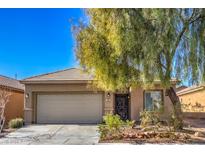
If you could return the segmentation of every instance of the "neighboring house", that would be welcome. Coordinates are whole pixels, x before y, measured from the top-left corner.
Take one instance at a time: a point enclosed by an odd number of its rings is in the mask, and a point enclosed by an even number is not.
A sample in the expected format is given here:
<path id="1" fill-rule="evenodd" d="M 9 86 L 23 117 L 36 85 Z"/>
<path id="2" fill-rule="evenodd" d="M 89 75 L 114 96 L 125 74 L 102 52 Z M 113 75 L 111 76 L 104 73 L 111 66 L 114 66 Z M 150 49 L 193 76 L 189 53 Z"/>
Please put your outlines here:
<path id="1" fill-rule="evenodd" d="M 0 90 L 8 90 L 11 94 L 9 101 L 6 105 L 5 110 L 5 119 L 6 124 L 7 124 L 9 120 L 19 117 L 23 118 L 24 114 L 24 85 L 19 82 L 19 81 L 12 78 L 7 77 L 0 75 Z"/>
<path id="2" fill-rule="evenodd" d="M 74 68 L 41 75 L 32 77 L 21 81 L 21 83 L 25 84 L 25 112 L 24 116 L 26 124 L 37 123 L 98 123 L 102 122 L 102 116 L 108 113 L 115 114 L 119 114 L 122 119 L 129 119 L 139 121 L 140 112 L 145 109 L 149 110 L 156 109 L 162 104 L 163 114 L 165 118 L 172 110 L 172 103 L 168 96 L 165 96 L 165 89 L 161 88 L 160 81 L 155 81 L 155 88 L 153 89 L 145 90 L 141 88 L 132 88 L 128 91 L 112 93 L 113 92 L 106 92 L 92 87 L 91 84 L 93 77 L 83 72 L 79 69 Z M 173 87 L 175 87 L 176 81 L 173 80 Z"/>
<path id="3" fill-rule="evenodd" d="M 176 92 L 180 91 L 189 87 L 182 85 L 182 86 L 176 87 Z"/>
<path id="4" fill-rule="evenodd" d="M 189 87 L 177 92 L 177 94 L 179 98 L 181 103 L 184 108 L 183 107 L 184 112 L 205 112 L 205 85 L 198 85 L 200 86 L 195 86 Z"/>

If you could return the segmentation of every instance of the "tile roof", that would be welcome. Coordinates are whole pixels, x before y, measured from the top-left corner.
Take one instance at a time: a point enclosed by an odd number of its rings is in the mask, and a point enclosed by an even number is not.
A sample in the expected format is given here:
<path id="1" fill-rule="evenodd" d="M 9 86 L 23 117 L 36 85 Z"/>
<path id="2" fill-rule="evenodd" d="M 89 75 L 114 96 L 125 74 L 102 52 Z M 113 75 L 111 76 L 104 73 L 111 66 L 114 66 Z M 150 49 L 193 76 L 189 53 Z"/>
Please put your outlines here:
<path id="1" fill-rule="evenodd" d="M 176 87 L 176 92 L 181 91 L 189 87 L 182 85 L 182 86 Z"/>
<path id="2" fill-rule="evenodd" d="M 93 80 L 93 79 L 92 75 L 86 74 L 88 73 L 82 72 L 84 71 L 78 68 L 69 68 L 71 69 L 67 69 L 63 70 L 50 73 L 39 75 L 28 78 L 27 78 L 21 81 L 48 81 L 63 80 L 61 81 L 68 80 Z"/>
<path id="3" fill-rule="evenodd" d="M 24 91 L 24 85 L 19 82 L 18 80 L 8 77 L 1 75 L 0 76 L 0 86 L 2 86 L 10 88 L 17 90 Z"/>
<path id="4" fill-rule="evenodd" d="M 67 69 L 54 72 L 43 74 L 35 76 L 30 77 L 23 80 L 21 80 L 21 83 L 55 83 L 66 83 L 68 82 L 81 83 L 81 81 L 85 82 L 90 81 L 94 79 L 93 75 L 87 73 L 82 70 L 83 69 L 77 68 L 71 68 Z M 172 79 L 171 82 L 175 83 L 180 82 L 176 79 Z M 154 82 L 158 83 L 159 82 L 160 84 L 160 80 L 157 80 Z"/>
<path id="5" fill-rule="evenodd" d="M 205 89 L 205 84 L 201 84 L 203 85 L 195 85 L 191 87 L 186 88 L 177 92 L 177 95 L 182 95 L 194 92 L 196 92 L 196 91 Z"/>

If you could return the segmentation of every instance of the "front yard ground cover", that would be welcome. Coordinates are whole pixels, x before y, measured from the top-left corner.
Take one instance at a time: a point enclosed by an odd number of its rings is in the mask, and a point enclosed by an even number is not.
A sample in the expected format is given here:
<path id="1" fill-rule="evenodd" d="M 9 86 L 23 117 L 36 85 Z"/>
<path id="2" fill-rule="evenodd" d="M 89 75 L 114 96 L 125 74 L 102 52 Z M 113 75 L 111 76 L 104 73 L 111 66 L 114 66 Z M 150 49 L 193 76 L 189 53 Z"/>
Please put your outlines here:
<path id="1" fill-rule="evenodd" d="M 163 130 L 159 131 L 147 131 L 140 129 L 137 125 L 136 127 L 127 129 L 124 129 L 121 133 L 121 135 L 117 134 L 119 135 L 110 136 L 106 138 L 100 140 L 100 143 L 122 143 L 141 144 L 149 143 L 156 144 L 205 144 L 205 128 L 203 131 L 196 128 L 184 128 L 182 131 L 178 132 L 167 132 L 165 128 L 164 132 Z"/>
<path id="2" fill-rule="evenodd" d="M 195 125 L 190 125 L 190 122 L 184 121 L 184 126 L 182 130 L 174 130 L 171 126 L 163 125 L 165 124 L 155 125 L 151 125 L 143 128 L 139 125 L 134 124 L 130 126 L 130 122 L 119 122 L 118 116 L 113 118 L 114 117 L 109 115 L 109 116 L 105 118 L 105 123 L 99 126 L 100 138 L 100 143 L 123 143 L 140 144 L 144 144 L 148 143 L 155 144 L 205 144 L 205 124 L 198 127 L 194 124 Z M 204 118 L 200 120 L 204 121 Z"/>

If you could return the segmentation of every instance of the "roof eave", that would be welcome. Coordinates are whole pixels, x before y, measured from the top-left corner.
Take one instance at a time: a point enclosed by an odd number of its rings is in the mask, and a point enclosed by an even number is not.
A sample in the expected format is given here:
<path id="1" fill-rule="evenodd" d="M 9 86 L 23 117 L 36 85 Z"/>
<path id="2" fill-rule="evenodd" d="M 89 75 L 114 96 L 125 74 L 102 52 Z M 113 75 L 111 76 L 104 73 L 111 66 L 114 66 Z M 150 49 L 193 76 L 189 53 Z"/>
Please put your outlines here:
<path id="1" fill-rule="evenodd" d="M 89 80 L 20 80 L 20 83 L 25 84 L 49 84 L 49 83 L 54 84 L 58 84 L 69 83 L 67 84 L 72 83 L 90 83 L 95 80 L 91 79 Z M 171 83 L 174 84 L 178 83 L 180 81 L 176 80 L 171 80 Z M 157 80 L 153 82 L 156 84 L 160 84 L 162 82 Z"/>
<path id="2" fill-rule="evenodd" d="M 172 84 L 176 84 L 182 82 L 178 80 L 170 80 L 171 85 Z M 159 80 L 155 80 L 154 83 L 156 84 L 160 84 L 163 83 Z"/>
<path id="3" fill-rule="evenodd" d="M 205 89 L 205 86 L 201 86 L 199 87 L 185 91 L 180 91 L 176 93 L 178 96 L 179 96 L 191 93 L 196 92 L 196 91 Z"/>
<path id="4" fill-rule="evenodd" d="M 22 89 L 21 89 L 9 86 L 1 85 L 0 86 L 2 88 L 10 89 L 15 91 L 24 92 L 26 90 Z"/>
<path id="5" fill-rule="evenodd" d="M 71 84 L 86 83 L 90 83 L 94 80 L 29 80 L 31 81 L 27 80 L 21 80 L 20 83 L 25 84 Z"/>

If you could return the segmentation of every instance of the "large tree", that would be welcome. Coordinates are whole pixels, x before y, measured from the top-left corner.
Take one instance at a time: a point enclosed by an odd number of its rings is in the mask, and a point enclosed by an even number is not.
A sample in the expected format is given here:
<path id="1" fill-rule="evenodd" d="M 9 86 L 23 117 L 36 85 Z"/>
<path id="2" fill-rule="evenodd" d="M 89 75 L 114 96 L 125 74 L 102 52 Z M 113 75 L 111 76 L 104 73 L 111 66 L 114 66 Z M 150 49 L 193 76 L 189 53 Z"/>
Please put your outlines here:
<path id="1" fill-rule="evenodd" d="M 205 79 L 205 9 L 87 9 L 86 11 L 89 21 L 84 24 L 80 23 L 75 32 L 77 41 L 76 46 L 77 57 L 82 67 L 88 72 L 93 74 L 96 82 L 95 83 L 98 87 L 107 90 L 111 90 L 122 89 L 138 85 L 143 86 L 152 84 L 155 79 L 160 79 L 163 86 L 168 87 L 170 86 L 170 78 L 176 78 L 182 80 L 187 80 L 190 84 L 201 82 Z"/>

